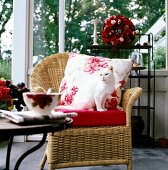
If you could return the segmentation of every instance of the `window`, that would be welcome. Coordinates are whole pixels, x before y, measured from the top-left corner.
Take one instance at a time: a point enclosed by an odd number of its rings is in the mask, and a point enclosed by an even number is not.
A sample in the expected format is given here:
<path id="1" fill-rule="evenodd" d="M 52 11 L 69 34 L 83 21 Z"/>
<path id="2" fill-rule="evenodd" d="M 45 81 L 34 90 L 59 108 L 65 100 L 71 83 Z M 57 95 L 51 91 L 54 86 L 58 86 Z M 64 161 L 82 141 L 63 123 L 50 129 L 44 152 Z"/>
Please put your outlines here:
<path id="1" fill-rule="evenodd" d="M 165 0 L 157 0 L 153 1 L 147 0 L 148 1 L 136 0 L 130 0 L 124 1 L 120 0 L 116 1 L 112 0 L 106 1 L 108 0 L 94 0 L 90 1 L 84 0 L 81 1 L 77 0 L 78 1 L 71 0 L 73 1 L 66 0 L 66 17 L 65 46 L 65 51 L 73 51 L 83 53 L 87 53 L 86 47 L 88 42 L 93 41 L 93 26 L 92 19 L 98 18 L 99 22 L 97 25 L 97 29 L 98 35 L 101 31 L 101 28 L 106 18 L 110 16 L 119 14 L 124 15 L 128 18 L 130 18 L 136 26 L 137 29 L 139 29 L 141 33 L 153 33 L 154 39 L 154 59 L 156 63 L 156 69 L 166 69 L 166 48 L 165 50 L 166 44 L 166 29 Z M 101 38 L 101 35 L 98 40 L 98 42 Z M 89 35 L 91 37 L 85 37 Z"/>
<path id="2" fill-rule="evenodd" d="M 86 34 L 93 34 L 93 25 L 91 22 L 92 19 L 97 18 L 101 21 L 100 22 L 97 27 L 97 31 L 100 32 L 101 28 L 101 24 L 104 22 L 105 18 L 111 15 L 115 15 L 122 12 L 122 14 L 133 19 L 135 24 L 139 22 L 138 28 L 143 32 L 147 32 L 156 21 L 161 17 L 165 19 L 164 15 L 165 11 L 165 0 L 148 1 L 134 0 L 121 1 L 121 0 L 116 1 L 110 0 L 93 0 L 89 1 L 85 0 L 80 1 L 78 0 L 65 0 L 65 7 L 66 11 L 65 20 L 66 25 L 65 34 L 65 51 L 74 51 L 82 53 L 86 53 Z M 22 2 L 28 3 L 29 2 L 33 2 L 34 7 L 33 16 L 34 19 L 33 24 L 33 50 L 32 48 L 34 58 L 33 60 L 35 65 L 40 59 L 46 56 L 58 52 L 58 28 L 59 0 L 30 0 L 32 1 L 24 0 L 14 0 L 14 3 L 21 4 L 23 6 Z M 165 47 L 162 51 L 162 48 L 157 51 L 156 54 L 164 61 L 160 63 L 165 63 Z M 165 31 L 161 29 L 161 36 L 164 37 Z M 156 40 L 160 39 L 160 35 L 159 34 L 154 38 L 156 42 Z M 21 66 L 20 56 L 16 63 L 17 68 L 19 60 Z M 161 67 L 163 68 L 166 66 L 162 64 Z M 31 57 L 31 54 L 28 55 Z M 19 12 L 18 10 L 15 11 Z M 18 54 L 15 55 L 18 56 Z"/>
<path id="3" fill-rule="evenodd" d="M 59 12 L 58 14 L 59 8 L 59 1 L 57 0 L 47 1 L 49 0 L 34 0 L 34 8 L 33 27 L 33 63 L 34 65 L 40 61 L 44 57 L 58 52 L 58 32 Z"/>
<path id="4" fill-rule="evenodd" d="M 66 0 L 65 3 L 65 51 L 73 51 L 83 53 L 87 53 L 87 41 L 91 41 L 93 32 L 93 26 L 92 19 L 98 18 L 99 22 L 97 25 L 97 29 L 98 33 L 100 33 L 102 25 L 107 17 L 111 15 L 115 15 L 119 14 L 124 15 L 128 18 L 130 18 L 139 30 L 143 33 L 147 33 L 152 31 L 154 38 L 154 57 L 156 64 L 156 69 L 165 69 L 166 65 L 165 62 L 166 58 L 165 45 L 166 34 L 165 30 L 166 26 L 165 18 L 165 0 L 148 1 L 136 0 L 119 1 L 109 0 L 111 1 L 103 0 L 93 0 L 89 1 L 85 0 Z M 33 62 L 34 64 L 38 63 L 41 59 L 53 53 L 57 53 L 59 48 L 58 44 L 59 24 L 59 1 L 57 0 L 47 1 L 49 0 L 34 0 L 33 35 Z M 161 27 L 157 27 L 157 29 L 152 29 L 153 27 L 156 28 L 155 24 L 159 23 L 157 21 L 161 21 Z M 90 35 L 90 39 L 88 39 L 87 35 Z M 99 38 L 101 39 L 101 35 Z"/>
<path id="5" fill-rule="evenodd" d="M 4 0 L 0 0 L 0 14 L 1 18 L 0 27 L 0 78 L 11 79 L 11 60 L 12 42 L 12 14 L 13 10 L 12 5 L 12 1 Z"/>

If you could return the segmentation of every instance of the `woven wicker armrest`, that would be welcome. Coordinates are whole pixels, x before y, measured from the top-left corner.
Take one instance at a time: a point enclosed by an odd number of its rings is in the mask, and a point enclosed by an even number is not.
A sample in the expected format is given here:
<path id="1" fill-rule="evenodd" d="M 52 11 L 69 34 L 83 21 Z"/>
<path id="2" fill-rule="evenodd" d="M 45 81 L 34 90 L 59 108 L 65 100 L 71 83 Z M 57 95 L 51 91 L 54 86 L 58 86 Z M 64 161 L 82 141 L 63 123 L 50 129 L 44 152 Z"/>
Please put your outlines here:
<path id="1" fill-rule="evenodd" d="M 129 126 L 131 125 L 131 115 L 132 107 L 135 102 L 140 96 L 142 93 L 142 88 L 138 87 L 134 87 L 136 88 L 132 88 L 125 90 L 127 91 L 124 91 L 122 98 L 122 107 L 126 113 L 126 125 Z"/>

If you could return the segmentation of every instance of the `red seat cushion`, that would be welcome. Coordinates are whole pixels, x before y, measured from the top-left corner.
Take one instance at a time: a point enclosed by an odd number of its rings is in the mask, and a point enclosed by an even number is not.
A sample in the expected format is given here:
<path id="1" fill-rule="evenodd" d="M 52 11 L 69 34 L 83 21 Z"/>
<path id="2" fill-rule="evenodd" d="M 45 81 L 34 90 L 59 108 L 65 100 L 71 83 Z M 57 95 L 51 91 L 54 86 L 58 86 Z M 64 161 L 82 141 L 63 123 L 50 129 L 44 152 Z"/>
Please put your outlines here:
<path id="1" fill-rule="evenodd" d="M 73 127 L 78 127 L 95 126 L 103 126 L 122 125 L 126 125 L 126 115 L 125 111 L 114 110 L 100 111 L 81 110 L 77 110 L 61 109 L 55 111 L 61 111 L 65 113 L 74 112 L 78 113 L 78 115 L 77 117 L 73 117 Z"/>

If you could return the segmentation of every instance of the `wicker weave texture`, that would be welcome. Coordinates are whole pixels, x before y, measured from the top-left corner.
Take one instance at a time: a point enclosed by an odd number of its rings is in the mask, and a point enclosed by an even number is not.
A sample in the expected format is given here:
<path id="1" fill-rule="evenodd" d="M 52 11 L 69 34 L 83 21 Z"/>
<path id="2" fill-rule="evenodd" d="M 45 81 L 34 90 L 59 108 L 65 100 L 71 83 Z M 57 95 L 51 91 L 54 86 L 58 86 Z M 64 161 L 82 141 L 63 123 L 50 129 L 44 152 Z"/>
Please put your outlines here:
<path id="1" fill-rule="evenodd" d="M 47 150 L 47 156 L 48 164 L 56 168 L 68 167 L 73 166 L 81 166 L 96 165 L 119 164 L 128 164 L 131 160 L 131 132 L 130 127 L 126 126 L 120 126 L 116 127 L 103 127 L 75 128 L 70 129 L 60 132 L 53 134 L 55 135 L 49 134 L 47 139 L 49 140 Z"/>
<path id="2" fill-rule="evenodd" d="M 46 152 L 40 166 L 42 170 L 46 159 L 48 163 L 48 168 L 51 170 L 58 168 L 70 167 L 81 166 L 102 165 L 117 164 L 127 164 L 128 170 L 132 170 L 132 149 L 131 126 L 131 112 L 133 104 L 142 93 L 142 89 L 138 87 L 134 87 L 136 88 L 127 89 L 124 93 L 122 97 L 122 106 L 126 112 L 126 126 L 96 127 L 74 128 L 69 129 L 54 133 L 54 134 L 48 133 L 48 142 Z M 64 71 L 66 66 L 69 54 L 67 53 L 59 53 L 47 57 L 37 64 L 34 69 L 31 76 L 31 85 L 32 91 L 40 92 L 45 91 L 50 87 L 51 87 L 57 92 L 61 81 L 64 75 Z"/>
<path id="3" fill-rule="evenodd" d="M 37 92 L 46 92 L 50 86 L 54 91 L 54 92 L 58 92 L 58 91 L 60 84 L 61 81 L 64 75 L 64 71 L 66 66 L 69 55 L 69 53 L 57 53 L 59 54 L 54 54 L 45 58 L 39 63 L 37 64 L 33 70 L 31 77 L 31 82 L 30 80 L 31 86 L 31 90 Z"/>
<path id="4" fill-rule="evenodd" d="M 137 99 L 139 98 L 142 93 L 142 88 L 138 87 L 134 87 L 136 88 L 132 88 L 128 89 L 123 93 L 122 98 L 122 107 L 126 113 L 126 124 L 127 126 L 131 126 L 131 119 L 132 107 Z"/>
<path id="5" fill-rule="evenodd" d="M 76 128 L 68 129 L 57 133 L 48 135 L 47 158 L 49 169 L 61 168 L 66 167 L 85 166 L 94 165 L 123 164 L 127 164 L 129 170 L 133 169 L 132 168 L 132 148 L 131 131 L 131 127 L 129 123 L 125 126 L 100 127 Z M 141 94 L 143 90 L 137 86 L 136 88 L 128 89 L 124 92 L 122 100 L 122 105 L 126 111 L 127 117 L 131 119 L 131 113 L 132 105 Z M 127 120 L 129 122 L 132 120 Z"/>

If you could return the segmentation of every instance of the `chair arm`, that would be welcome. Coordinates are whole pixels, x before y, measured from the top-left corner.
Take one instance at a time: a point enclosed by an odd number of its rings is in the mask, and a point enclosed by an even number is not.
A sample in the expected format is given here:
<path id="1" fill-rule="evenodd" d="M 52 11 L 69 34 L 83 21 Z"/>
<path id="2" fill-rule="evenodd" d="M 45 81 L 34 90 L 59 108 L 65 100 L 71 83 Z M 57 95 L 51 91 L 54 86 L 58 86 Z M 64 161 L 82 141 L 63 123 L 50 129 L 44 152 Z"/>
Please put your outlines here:
<path id="1" fill-rule="evenodd" d="M 124 91 L 122 98 L 122 107 L 126 113 L 126 125 L 129 126 L 131 125 L 131 117 L 132 107 L 135 102 L 140 96 L 142 93 L 142 88 L 138 87 L 134 87 L 136 88 L 131 88 Z"/>

